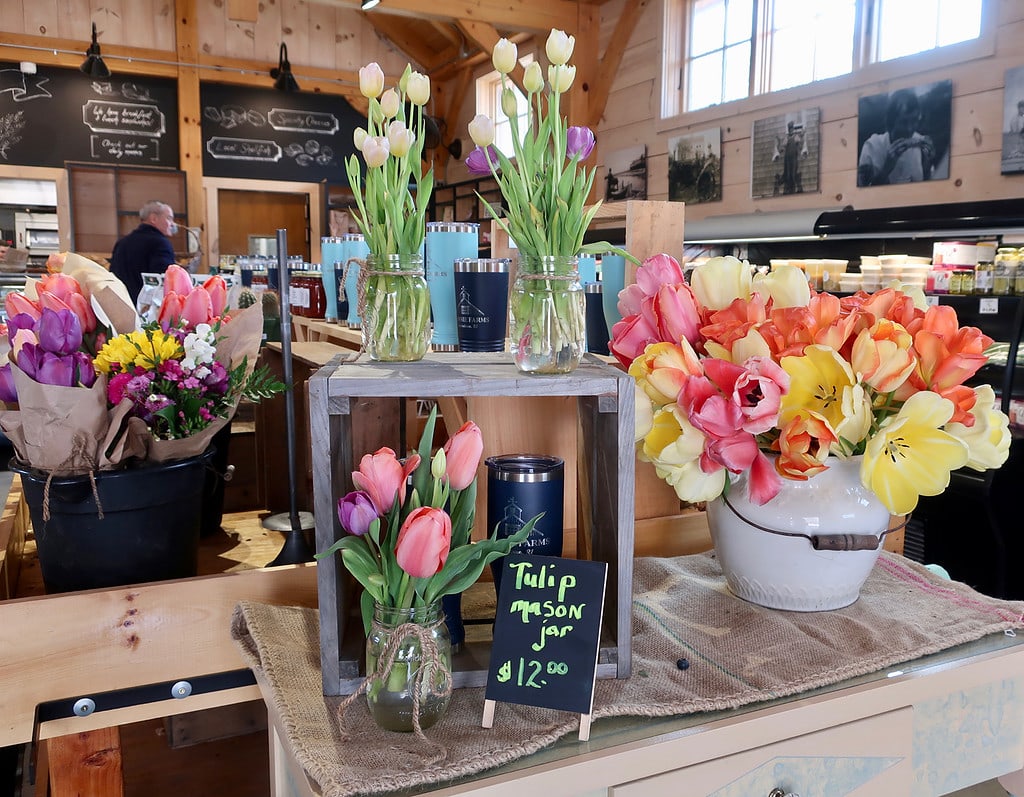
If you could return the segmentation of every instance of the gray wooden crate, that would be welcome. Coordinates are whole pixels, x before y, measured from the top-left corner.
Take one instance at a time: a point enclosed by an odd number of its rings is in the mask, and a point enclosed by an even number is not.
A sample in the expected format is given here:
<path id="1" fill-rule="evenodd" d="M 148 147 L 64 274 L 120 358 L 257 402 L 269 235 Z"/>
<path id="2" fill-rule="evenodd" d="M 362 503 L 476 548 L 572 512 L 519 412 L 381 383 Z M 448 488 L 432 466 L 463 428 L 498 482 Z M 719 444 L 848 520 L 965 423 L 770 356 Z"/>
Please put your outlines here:
<path id="1" fill-rule="evenodd" d="M 324 550 L 343 533 L 336 512 L 337 499 L 352 489 L 351 474 L 360 457 L 368 451 L 361 446 L 376 431 L 386 431 L 394 409 L 381 406 L 397 400 L 476 396 L 516 397 L 531 396 L 575 397 L 581 435 L 578 478 L 582 497 L 588 497 L 580 524 L 587 534 L 591 557 L 609 564 L 608 583 L 597 677 L 626 678 L 631 670 L 631 609 L 634 531 L 634 382 L 627 374 L 588 355 L 573 374 L 554 376 L 525 375 L 516 370 L 509 354 L 436 353 L 416 363 L 377 363 L 362 357 L 346 360 L 339 356 L 308 380 L 317 550 Z M 358 616 L 358 586 L 348 575 L 338 555 L 318 562 L 318 582 L 323 688 L 326 695 L 348 694 L 358 688 L 362 675 L 365 637 Z M 455 686 L 480 686 L 485 684 L 490 644 L 470 645 L 454 658 Z"/>

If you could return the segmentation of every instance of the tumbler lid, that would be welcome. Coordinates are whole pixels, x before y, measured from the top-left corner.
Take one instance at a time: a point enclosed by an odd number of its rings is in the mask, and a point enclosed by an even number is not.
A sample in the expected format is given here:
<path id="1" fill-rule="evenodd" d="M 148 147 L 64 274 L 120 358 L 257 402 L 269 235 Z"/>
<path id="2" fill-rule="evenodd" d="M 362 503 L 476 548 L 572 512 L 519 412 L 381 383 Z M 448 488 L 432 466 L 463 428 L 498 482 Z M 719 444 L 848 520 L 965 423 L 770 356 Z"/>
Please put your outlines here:
<path id="1" fill-rule="evenodd" d="M 510 259 L 506 258 L 458 258 L 454 260 L 454 272 L 488 272 L 501 273 L 508 272 L 510 267 Z"/>
<path id="2" fill-rule="evenodd" d="M 547 455 L 524 454 L 490 456 L 485 461 L 490 477 L 500 481 L 519 482 L 543 482 L 559 480 L 563 479 L 564 461 L 559 457 Z"/>
<path id="3" fill-rule="evenodd" d="M 425 226 L 427 232 L 449 232 L 472 233 L 478 233 L 480 225 L 474 222 L 427 222 Z"/>
<path id="4" fill-rule="evenodd" d="M 340 242 L 347 242 L 356 241 L 361 242 L 365 240 L 363 234 L 359 233 L 347 233 L 337 237 Z"/>
<path id="5" fill-rule="evenodd" d="M 601 294 L 603 290 L 602 284 L 599 282 L 587 282 L 584 287 L 585 293 L 592 294 Z"/>

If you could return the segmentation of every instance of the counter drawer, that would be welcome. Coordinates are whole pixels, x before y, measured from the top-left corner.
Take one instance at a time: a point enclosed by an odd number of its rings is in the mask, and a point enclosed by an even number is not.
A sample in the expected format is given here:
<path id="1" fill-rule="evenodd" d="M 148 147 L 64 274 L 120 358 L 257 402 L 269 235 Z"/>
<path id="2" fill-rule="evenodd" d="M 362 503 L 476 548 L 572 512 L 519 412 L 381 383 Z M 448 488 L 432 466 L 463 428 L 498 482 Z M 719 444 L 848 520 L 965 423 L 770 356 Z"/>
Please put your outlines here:
<path id="1" fill-rule="evenodd" d="M 767 797 L 775 788 L 798 795 L 830 794 L 852 797 L 909 794 L 912 780 L 912 709 L 906 708 L 669 771 L 612 788 L 608 793 L 617 797 L 663 797 L 670 794 L 684 794 L 690 797 Z"/>

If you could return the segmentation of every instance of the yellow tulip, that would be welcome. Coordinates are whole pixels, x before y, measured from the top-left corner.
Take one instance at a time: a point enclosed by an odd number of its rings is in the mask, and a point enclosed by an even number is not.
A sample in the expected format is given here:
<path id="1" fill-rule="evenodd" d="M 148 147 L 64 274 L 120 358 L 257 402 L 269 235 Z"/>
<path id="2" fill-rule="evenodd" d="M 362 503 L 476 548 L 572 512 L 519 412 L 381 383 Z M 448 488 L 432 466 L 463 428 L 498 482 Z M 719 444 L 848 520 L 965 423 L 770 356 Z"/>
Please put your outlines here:
<path id="1" fill-rule="evenodd" d="M 1002 466 L 1008 458 L 1011 439 L 1008 417 L 997 406 L 993 388 L 989 385 L 983 385 L 975 388 L 976 400 L 971 412 L 975 422 L 970 428 L 958 423 L 946 424 L 945 430 L 966 444 L 970 453 L 966 466 L 978 472 Z"/>
<path id="2" fill-rule="evenodd" d="M 735 298 L 750 299 L 752 284 L 750 264 L 730 256 L 712 258 L 692 271 L 691 286 L 702 305 L 711 310 L 720 310 L 729 306 Z"/>
<path id="3" fill-rule="evenodd" d="M 967 444 L 941 428 L 953 417 L 953 403 L 930 391 L 921 391 L 908 399 L 896 415 L 884 421 L 878 432 L 868 441 L 860 471 L 862 483 L 874 492 L 893 514 L 906 515 L 916 507 L 920 495 L 938 495 L 948 486 L 951 471 L 964 466 L 969 456 Z"/>
<path id="4" fill-rule="evenodd" d="M 820 414 L 837 433 L 846 417 L 844 413 L 844 391 L 857 385 L 857 381 L 848 363 L 832 348 L 819 345 L 811 345 L 806 348 L 803 355 L 782 357 L 780 364 L 791 378 L 789 393 L 782 396 L 780 404 L 779 426 L 785 426 L 800 410 L 809 410 Z"/>

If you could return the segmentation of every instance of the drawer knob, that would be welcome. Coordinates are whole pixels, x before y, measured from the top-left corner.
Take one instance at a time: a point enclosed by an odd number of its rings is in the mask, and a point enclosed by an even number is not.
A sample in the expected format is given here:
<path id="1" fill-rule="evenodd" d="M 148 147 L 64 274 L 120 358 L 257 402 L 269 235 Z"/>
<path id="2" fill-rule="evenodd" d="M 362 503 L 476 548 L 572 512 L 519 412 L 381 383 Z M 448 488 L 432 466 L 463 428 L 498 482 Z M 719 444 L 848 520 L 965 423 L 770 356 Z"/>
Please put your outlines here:
<path id="1" fill-rule="evenodd" d="M 800 797 L 796 793 L 790 792 L 785 792 L 783 789 L 776 787 L 769 792 L 768 797 Z"/>

